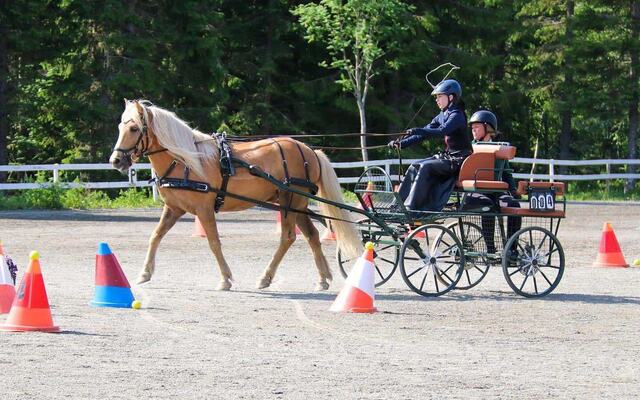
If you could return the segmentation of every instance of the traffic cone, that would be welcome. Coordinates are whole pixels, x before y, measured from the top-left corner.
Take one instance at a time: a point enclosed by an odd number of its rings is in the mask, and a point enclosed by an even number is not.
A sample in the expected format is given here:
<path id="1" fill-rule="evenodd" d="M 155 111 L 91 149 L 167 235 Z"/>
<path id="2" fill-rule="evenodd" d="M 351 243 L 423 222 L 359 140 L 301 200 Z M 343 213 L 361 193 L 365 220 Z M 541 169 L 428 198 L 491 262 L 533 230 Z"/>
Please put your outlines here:
<path id="1" fill-rule="evenodd" d="M 625 260 L 614 232 L 611 223 L 604 223 L 598 254 L 593 266 L 598 267 L 629 267 Z"/>
<path id="2" fill-rule="evenodd" d="M 281 221 L 282 219 L 281 212 L 278 211 L 277 213 L 276 224 L 277 224 L 276 229 L 276 233 L 279 234 L 281 233 Z M 296 224 L 295 229 L 295 234 L 300 236 L 301 232 Z"/>
<path id="3" fill-rule="evenodd" d="M 12 275 L 9 266 L 10 259 L 4 253 L 4 249 L 0 241 L 0 314 L 4 314 L 9 312 L 15 297 L 14 277 Z"/>
<path id="4" fill-rule="evenodd" d="M 340 292 L 329 310 L 333 312 L 373 313 L 378 311 L 374 306 L 374 300 L 375 294 L 374 289 L 375 285 L 374 274 L 375 266 L 373 260 L 373 250 L 374 246 L 372 242 L 367 242 L 365 246 L 365 251 L 361 257 L 357 260 L 348 277 L 343 288 Z"/>
<path id="5" fill-rule="evenodd" d="M 366 209 L 372 209 L 373 207 L 372 191 L 375 190 L 375 186 L 373 182 L 369 181 L 365 190 L 365 193 L 362 194 L 362 202 L 364 202 Z M 362 203 L 358 202 L 357 207 L 357 208 L 362 209 L 363 209 Z"/>
<path id="6" fill-rule="evenodd" d="M 103 242 L 99 244 L 98 252 L 96 256 L 95 283 L 95 292 L 94 299 L 89 303 L 94 306 L 103 307 L 130 308 L 135 300 L 126 277 L 123 272 L 117 259 L 107 244 Z"/>
<path id="7" fill-rule="evenodd" d="M 27 270 L 20 284 L 8 317 L 5 324 L 0 325 L 0 330 L 7 331 L 32 331 L 55 332 L 59 331 L 59 327 L 53 325 L 48 299 L 43 278 L 41 271 L 38 252 L 32 251 L 29 256 L 30 262 Z"/>
<path id="8" fill-rule="evenodd" d="M 322 237 L 321 236 L 321 241 L 337 241 L 336 236 L 331 227 L 331 223 L 329 221 L 327 224 L 327 227 Z"/>
<path id="9" fill-rule="evenodd" d="M 206 238 L 207 236 L 206 232 L 203 227 L 198 217 L 196 216 L 195 218 L 193 230 L 192 237 L 202 237 Z"/>

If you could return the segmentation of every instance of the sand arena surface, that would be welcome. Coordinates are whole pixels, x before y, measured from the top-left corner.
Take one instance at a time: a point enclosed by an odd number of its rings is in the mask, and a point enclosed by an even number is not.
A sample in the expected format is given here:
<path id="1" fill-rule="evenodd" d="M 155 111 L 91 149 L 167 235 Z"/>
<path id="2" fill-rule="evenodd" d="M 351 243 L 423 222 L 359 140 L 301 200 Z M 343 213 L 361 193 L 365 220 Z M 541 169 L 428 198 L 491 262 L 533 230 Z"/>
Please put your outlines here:
<path id="1" fill-rule="evenodd" d="M 317 276 L 309 248 L 301 237 L 286 256 L 271 288 L 261 291 L 253 287 L 276 248 L 275 213 L 257 210 L 221 215 L 219 224 L 225 253 L 236 280 L 231 292 L 213 291 L 220 277 L 205 240 L 191 237 L 193 217 L 185 217 L 168 233 L 159 250 L 156 273 L 150 283 L 132 289 L 143 304 L 142 310 L 98 308 L 87 306 L 93 295 L 95 255 L 99 241 L 108 242 L 132 283 L 141 268 L 149 236 L 160 215 L 160 210 L 126 211 L 50 211 L 0 212 L 0 236 L 6 249 L 24 274 L 29 251 L 38 249 L 54 321 L 64 332 L 57 334 L 0 332 L 0 363 L 4 384 L 0 391 L 1 399 L 35 398 L 50 399 L 109 398 L 198 399 L 462 399 L 515 398 L 636 399 L 640 395 L 640 268 L 618 269 L 592 268 L 604 221 L 611 221 L 628 263 L 640 257 L 640 205 L 571 204 L 558 236 L 565 250 L 567 269 L 558 289 L 544 299 L 527 300 L 512 293 L 498 268 L 492 271 L 480 285 L 468 291 L 453 291 L 440 298 L 422 298 L 408 289 L 398 273 L 376 293 L 376 305 L 381 312 L 372 315 L 334 314 L 326 311 L 344 282 L 338 271 L 333 244 L 323 245 L 336 278 L 328 292 L 313 292 Z"/>

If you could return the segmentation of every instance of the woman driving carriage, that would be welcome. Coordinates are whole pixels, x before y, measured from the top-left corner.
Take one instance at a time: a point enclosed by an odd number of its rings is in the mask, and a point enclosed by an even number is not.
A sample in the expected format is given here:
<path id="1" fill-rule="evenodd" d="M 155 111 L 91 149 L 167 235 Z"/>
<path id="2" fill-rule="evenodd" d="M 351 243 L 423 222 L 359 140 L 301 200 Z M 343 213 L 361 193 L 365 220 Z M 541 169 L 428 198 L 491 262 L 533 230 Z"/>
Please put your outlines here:
<path id="1" fill-rule="evenodd" d="M 496 206 L 507 207 L 520 207 L 516 190 L 516 185 L 508 161 L 497 159 L 495 169 L 502 171 L 501 179 L 508 184 L 508 192 L 503 194 L 498 195 L 483 193 L 470 193 L 465 196 L 464 204 L 464 208 L 477 210 L 488 211 L 495 209 Z M 469 121 L 474 139 L 472 144 L 492 143 L 499 133 L 497 129 L 498 125 L 495 114 L 487 110 L 479 110 L 474 113 Z M 494 238 L 495 226 L 495 217 L 482 217 L 482 229 L 488 253 L 496 253 Z M 522 220 L 520 217 L 508 217 L 507 222 L 507 237 L 510 237 L 521 228 Z"/>
<path id="2" fill-rule="evenodd" d="M 399 193 L 406 207 L 411 210 L 424 211 L 440 211 L 446 203 L 457 178 L 462 163 L 466 157 L 472 153 L 471 141 L 467 133 L 467 125 L 464 105 L 461 99 L 462 89 L 459 83 L 451 78 L 441 82 L 433 89 L 432 93 L 441 112 L 427 125 L 422 128 L 414 128 L 408 129 L 404 137 L 390 142 L 388 147 L 403 149 L 429 138 L 444 138 L 445 150 L 435 155 L 413 164 L 409 167 L 399 189 Z"/>

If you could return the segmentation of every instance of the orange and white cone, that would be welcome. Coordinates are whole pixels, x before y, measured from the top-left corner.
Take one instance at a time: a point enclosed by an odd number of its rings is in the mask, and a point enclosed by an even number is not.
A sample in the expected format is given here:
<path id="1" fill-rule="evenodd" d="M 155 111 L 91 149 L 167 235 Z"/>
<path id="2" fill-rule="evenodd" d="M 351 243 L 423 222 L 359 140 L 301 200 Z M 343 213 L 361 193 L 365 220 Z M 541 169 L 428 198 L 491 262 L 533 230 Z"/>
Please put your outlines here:
<path id="1" fill-rule="evenodd" d="M 55 326 L 53 322 L 47 295 L 43 278 L 41 271 L 38 252 L 32 251 L 30 255 L 30 262 L 28 268 L 23 277 L 19 287 L 6 322 L 0 326 L 0 330 L 5 331 L 32 331 L 55 332 L 59 331 L 59 327 Z"/>
<path id="2" fill-rule="evenodd" d="M 364 202 L 365 209 L 369 210 L 373 208 L 373 204 L 372 191 L 375 190 L 375 186 L 373 182 L 369 181 L 365 190 L 365 192 L 362 196 L 362 202 Z M 358 208 L 363 210 L 363 206 L 361 202 L 360 201 L 356 206 Z"/>
<path id="3" fill-rule="evenodd" d="M 193 230 L 192 237 L 207 237 L 206 231 L 204 229 L 198 217 L 196 216 L 195 218 Z"/>
<path id="4" fill-rule="evenodd" d="M 593 265 L 594 267 L 620 267 L 625 268 L 630 266 L 625 260 L 614 232 L 611 223 L 605 222 L 603 228 L 598 255 Z"/>
<path id="5" fill-rule="evenodd" d="M 16 294 L 15 290 L 13 277 L 9 268 L 8 257 L 4 254 L 4 250 L 0 241 L 0 314 L 4 314 L 9 312 L 13 303 Z"/>
<path id="6" fill-rule="evenodd" d="M 374 313 L 378 311 L 374 306 L 375 290 L 375 279 L 374 275 L 375 267 L 373 260 L 373 250 L 374 246 L 372 242 L 367 242 L 365 246 L 365 253 L 357 260 L 348 277 L 343 288 L 340 292 L 329 310 L 333 312 Z"/>
<path id="7" fill-rule="evenodd" d="M 321 241 L 337 241 L 336 236 L 331 227 L 331 223 L 329 222 L 328 221 L 326 229 L 322 237 L 321 236 Z"/>
<path id="8" fill-rule="evenodd" d="M 281 227 L 282 214 L 281 212 L 277 212 L 277 217 L 276 222 L 277 224 L 276 229 L 276 233 L 279 234 L 280 234 L 282 230 Z M 300 236 L 301 232 L 297 225 L 295 227 L 295 234 Z"/>

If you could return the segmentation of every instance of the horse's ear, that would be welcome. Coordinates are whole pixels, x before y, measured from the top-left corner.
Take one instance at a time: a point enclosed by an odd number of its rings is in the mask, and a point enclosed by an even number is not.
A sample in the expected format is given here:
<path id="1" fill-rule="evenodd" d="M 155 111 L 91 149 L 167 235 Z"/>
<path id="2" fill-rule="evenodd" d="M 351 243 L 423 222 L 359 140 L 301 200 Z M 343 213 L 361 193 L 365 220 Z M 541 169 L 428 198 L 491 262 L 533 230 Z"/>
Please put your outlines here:
<path id="1" fill-rule="evenodd" d="M 129 100 L 125 98 L 123 98 L 125 104 L 125 108 L 129 102 Z"/>

